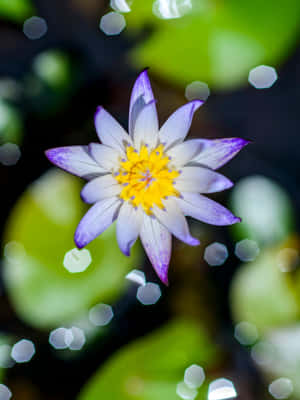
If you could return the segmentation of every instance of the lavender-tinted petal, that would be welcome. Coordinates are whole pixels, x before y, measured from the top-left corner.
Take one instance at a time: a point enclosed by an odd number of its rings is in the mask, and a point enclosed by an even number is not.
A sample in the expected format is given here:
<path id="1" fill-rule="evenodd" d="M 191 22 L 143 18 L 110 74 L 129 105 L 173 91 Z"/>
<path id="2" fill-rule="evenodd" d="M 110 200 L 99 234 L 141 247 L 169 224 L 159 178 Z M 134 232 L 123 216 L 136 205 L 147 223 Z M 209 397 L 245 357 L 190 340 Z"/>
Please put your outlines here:
<path id="1" fill-rule="evenodd" d="M 183 141 L 187 135 L 191 125 L 193 116 L 195 112 L 204 102 L 200 100 L 193 100 L 176 110 L 167 120 L 163 125 L 160 130 L 159 135 L 161 143 L 165 143 L 167 148 L 169 148 L 176 143 L 179 143 Z"/>
<path id="2" fill-rule="evenodd" d="M 202 141 L 198 139 L 191 139 L 193 140 L 188 140 L 186 141 L 173 146 L 167 153 L 168 156 L 171 157 L 171 164 L 175 166 L 175 167 L 179 167 L 183 166 L 196 157 L 203 147 Z"/>
<path id="3" fill-rule="evenodd" d="M 126 145 L 131 144 L 132 146 L 132 141 L 127 133 L 124 129 L 103 107 L 99 106 L 95 114 L 95 125 L 98 136 L 101 142 L 105 145 L 113 148 L 123 153 Z"/>
<path id="4" fill-rule="evenodd" d="M 235 216 L 227 209 L 218 203 L 208 198 L 197 193 L 182 193 L 182 198 L 175 198 L 184 215 L 189 216 L 196 219 L 209 224 L 221 226 L 230 225 L 234 224 L 241 221 L 241 219 Z"/>
<path id="5" fill-rule="evenodd" d="M 148 75 L 147 70 L 144 70 L 138 77 L 133 87 L 131 95 L 129 113 L 129 134 L 133 137 L 135 123 L 138 116 L 143 107 L 149 102 L 154 100 L 154 98 L 150 82 Z"/>
<path id="6" fill-rule="evenodd" d="M 167 285 L 168 283 L 168 271 L 171 253 L 171 235 L 167 229 L 167 228 L 162 225 L 155 217 L 144 214 L 140 235 L 143 246 L 158 276 L 163 283 Z"/>
<path id="7" fill-rule="evenodd" d="M 199 166 L 187 166 L 182 169 L 182 172 L 177 179 L 176 177 L 175 186 L 180 192 L 184 191 L 193 192 L 208 193 L 212 193 L 222 191 L 227 189 L 233 186 L 233 183 L 229 179 L 222 175 L 208 168 L 203 167 Z"/>
<path id="8" fill-rule="evenodd" d="M 144 107 L 140 112 L 137 118 L 134 128 L 134 132 L 133 136 L 135 149 L 139 149 L 142 143 L 147 144 L 151 148 L 155 147 L 158 141 L 158 133 L 159 127 L 158 122 L 158 118 L 155 105 L 155 101 L 154 100 L 145 105 Z"/>
<path id="9" fill-rule="evenodd" d="M 198 139 L 202 141 L 203 147 L 199 154 L 191 161 L 204 165 L 213 169 L 218 169 L 233 158 L 243 147 L 251 142 L 241 138 L 225 138 L 223 139 L 217 139 L 213 140 L 205 139 Z"/>
<path id="10" fill-rule="evenodd" d="M 47 157 L 52 163 L 66 171 L 70 173 L 86 179 L 88 179 L 92 176 L 96 176 L 101 174 L 106 171 L 98 165 L 93 158 L 89 155 L 88 150 L 86 146 L 68 146 L 66 147 L 61 147 L 49 149 L 45 153 Z"/>
<path id="11" fill-rule="evenodd" d="M 97 143 L 93 143 L 89 144 L 89 151 L 94 160 L 103 168 L 108 171 L 112 171 L 118 169 L 120 165 L 119 162 L 122 156 L 122 153 L 121 153 L 117 150 L 111 147 Z"/>
<path id="12" fill-rule="evenodd" d="M 121 203 L 120 199 L 116 198 L 111 198 L 102 200 L 93 205 L 84 216 L 80 222 L 77 228 L 75 233 L 74 240 L 76 245 L 79 249 L 84 247 L 98 236 L 108 228 L 114 221 L 117 217 L 119 209 Z"/>
<path id="13" fill-rule="evenodd" d="M 81 192 L 81 197 L 87 204 L 92 204 L 106 198 L 114 197 L 118 195 L 121 191 L 121 187 L 119 183 L 115 180 L 111 174 L 109 174 L 96 178 L 87 183 L 83 188 Z"/>
<path id="14" fill-rule="evenodd" d="M 134 208 L 129 202 L 124 202 L 120 209 L 116 225 L 116 231 L 118 244 L 121 250 L 126 256 L 130 256 L 130 250 L 133 245 L 136 241 L 138 237 L 140 230 L 142 219 L 142 214 L 140 208 Z"/>
<path id="15" fill-rule="evenodd" d="M 163 201 L 166 209 L 161 209 L 155 205 L 153 208 L 153 213 L 162 224 L 176 237 L 180 240 L 192 246 L 199 245 L 200 242 L 195 238 L 191 236 L 187 222 L 181 210 L 174 199 L 170 198 Z"/>

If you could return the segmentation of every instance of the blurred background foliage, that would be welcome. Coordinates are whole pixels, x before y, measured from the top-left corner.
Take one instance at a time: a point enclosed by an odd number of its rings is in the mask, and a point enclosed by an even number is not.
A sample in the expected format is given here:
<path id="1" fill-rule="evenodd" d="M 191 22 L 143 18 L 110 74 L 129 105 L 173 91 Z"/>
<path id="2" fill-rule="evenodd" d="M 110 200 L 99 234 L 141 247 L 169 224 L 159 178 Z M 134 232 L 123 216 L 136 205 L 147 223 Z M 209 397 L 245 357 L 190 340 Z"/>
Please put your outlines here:
<path id="1" fill-rule="evenodd" d="M 105 0 L 0 0 L 0 163 L 2 192 L 1 215 L 0 399 L 36 400 L 67 399 L 90 400 L 104 397 L 114 400 L 171 400 L 175 399 L 220 400 L 237 396 L 242 399 L 300 398 L 300 305 L 299 168 L 299 65 L 300 61 L 299 40 L 300 3 L 296 0 L 277 1 L 147 0 L 142 1 Z M 192 233 L 202 241 L 199 247 L 193 249 L 175 240 L 170 270 L 170 287 L 161 287 L 138 242 L 130 258 L 123 256 L 117 246 L 114 226 L 87 247 L 87 252 L 74 252 L 73 232 L 86 209 L 79 196 L 83 181 L 51 167 L 44 156 L 45 148 L 86 143 L 97 140 L 93 125 L 93 114 L 97 105 L 102 104 L 126 127 L 130 90 L 139 71 L 148 66 L 162 122 L 177 107 L 193 97 L 210 98 L 195 119 L 189 136 L 209 138 L 239 136 L 254 142 L 222 171 L 237 183 L 230 193 L 213 196 L 243 219 L 242 223 L 229 228 L 212 227 L 190 220 Z M 197 388 L 182 384 L 187 368 L 194 364 L 202 366 L 206 378 Z M 144 286 L 142 274 L 133 281 L 124 277 L 134 269 L 144 272 L 149 286 Z M 143 300 L 143 287 L 151 287 L 157 297 Z M 266 65 L 271 75 L 255 75 L 255 68 Z M 67 264 L 68 256 L 73 269 L 86 262 L 82 272 L 73 273 Z M 29 340 L 31 344 L 21 348 L 21 339 Z"/>

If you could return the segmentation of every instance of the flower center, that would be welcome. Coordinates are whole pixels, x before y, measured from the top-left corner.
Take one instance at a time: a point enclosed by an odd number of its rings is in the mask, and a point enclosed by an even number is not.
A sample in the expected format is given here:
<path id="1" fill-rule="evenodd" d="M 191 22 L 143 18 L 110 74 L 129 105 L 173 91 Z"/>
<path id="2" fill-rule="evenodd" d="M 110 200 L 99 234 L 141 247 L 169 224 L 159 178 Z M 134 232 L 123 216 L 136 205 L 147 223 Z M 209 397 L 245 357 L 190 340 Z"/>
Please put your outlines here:
<path id="1" fill-rule="evenodd" d="M 134 207 L 141 205 L 147 214 L 151 214 L 151 210 L 154 204 L 163 209 L 162 199 L 171 196 L 180 196 L 179 192 L 174 188 L 174 179 L 179 176 L 180 172 L 168 166 L 170 159 L 163 153 L 163 145 L 160 145 L 151 151 L 143 144 L 139 152 L 130 146 L 127 147 L 126 152 L 127 159 L 122 159 L 120 163 L 120 169 L 114 176 L 117 181 L 123 186 L 120 196 L 123 200 L 131 202 Z"/>

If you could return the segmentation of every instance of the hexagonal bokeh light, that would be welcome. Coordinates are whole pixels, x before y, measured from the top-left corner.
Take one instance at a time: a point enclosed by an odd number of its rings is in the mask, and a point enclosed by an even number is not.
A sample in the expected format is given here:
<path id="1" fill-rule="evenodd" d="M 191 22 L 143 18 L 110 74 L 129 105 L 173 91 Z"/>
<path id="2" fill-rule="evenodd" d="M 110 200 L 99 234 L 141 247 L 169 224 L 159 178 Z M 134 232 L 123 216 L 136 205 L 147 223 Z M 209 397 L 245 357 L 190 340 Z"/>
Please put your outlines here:
<path id="1" fill-rule="evenodd" d="M 67 252 L 64 257 L 63 264 L 66 269 L 71 273 L 79 273 L 85 271 L 91 263 L 92 262 L 92 258 L 90 252 L 86 249 L 82 249 L 80 250 L 76 248 L 73 248 L 73 249 Z"/>
<path id="2" fill-rule="evenodd" d="M 184 381 L 188 386 L 192 388 L 196 388 L 200 387 L 203 383 L 205 379 L 205 374 L 203 368 L 195 364 L 193 364 L 185 370 L 184 377 Z"/>
<path id="3" fill-rule="evenodd" d="M 152 305 L 154 304 L 158 301 L 161 296 L 161 290 L 158 284 L 153 283 L 149 282 L 144 285 L 139 287 L 137 293 L 137 299 L 144 305 Z"/>
<path id="4" fill-rule="evenodd" d="M 191 400 L 195 399 L 198 393 L 198 391 L 194 388 L 189 387 L 185 382 L 181 382 L 177 384 L 176 390 L 176 394 L 183 399 L 187 400 Z"/>
<path id="5" fill-rule="evenodd" d="M 19 341 L 12 347 L 11 356 L 17 363 L 23 363 L 27 362 L 31 360 L 35 353 L 35 347 L 32 341 L 25 339 L 23 339 Z"/>
<path id="6" fill-rule="evenodd" d="M 103 326 L 108 325 L 111 321 L 114 315 L 113 308 L 109 305 L 100 303 L 100 304 L 95 305 L 89 312 L 89 319 L 92 324 L 96 326 Z"/>
<path id="7" fill-rule="evenodd" d="M 126 25 L 126 21 L 123 15 L 118 13 L 119 12 L 109 12 L 102 17 L 100 23 L 100 29 L 107 35 L 117 35 L 119 34 L 125 29 Z"/>
<path id="8" fill-rule="evenodd" d="M 263 65 L 261 65 L 254 68 L 249 72 L 249 76 L 248 79 L 249 83 L 257 89 L 265 89 L 269 88 L 275 83 L 278 78 L 277 72 L 276 71 L 274 67 Z"/>
<path id="9" fill-rule="evenodd" d="M 45 19 L 37 16 L 33 16 L 25 20 L 23 27 L 23 31 L 27 38 L 33 40 L 39 39 L 43 37 L 47 32 L 48 28 L 47 23 Z"/>
<path id="10" fill-rule="evenodd" d="M 219 266 L 223 264 L 225 264 L 224 263 L 228 257 L 228 252 L 227 247 L 223 244 L 216 242 L 206 247 L 204 254 L 204 258 L 207 263 L 212 266 Z"/>
<path id="11" fill-rule="evenodd" d="M 291 380 L 287 378 L 282 377 L 277 379 L 272 382 L 271 383 L 268 388 L 270 394 L 276 399 L 285 399 L 289 397 L 290 397 L 293 392 L 293 384 Z"/>
<path id="12" fill-rule="evenodd" d="M 219 378 L 210 383 L 208 391 L 208 400 L 220 400 L 231 399 L 237 397 L 237 393 L 235 388 L 232 382 L 228 379 L 223 378 Z"/>
<path id="13" fill-rule="evenodd" d="M 12 397 L 12 393 L 9 388 L 5 385 L 4 384 L 0 384 L 0 400 L 8 400 Z"/>

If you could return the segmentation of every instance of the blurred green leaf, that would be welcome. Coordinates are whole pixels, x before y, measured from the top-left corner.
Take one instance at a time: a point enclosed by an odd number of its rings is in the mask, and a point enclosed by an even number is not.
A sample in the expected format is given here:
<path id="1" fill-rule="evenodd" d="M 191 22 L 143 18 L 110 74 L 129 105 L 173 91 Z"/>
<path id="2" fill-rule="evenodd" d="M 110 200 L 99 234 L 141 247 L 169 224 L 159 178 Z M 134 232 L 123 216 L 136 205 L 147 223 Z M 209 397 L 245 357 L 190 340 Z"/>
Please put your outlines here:
<path id="1" fill-rule="evenodd" d="M 71 72 L 72 66 L 69 59 L 68 55 L 60 51 L 56 50 L 52 50 L 41 53 L 35 58 L 33 65 L 33 69 L 36 75 L 42 80 L 50 86 L 57 89 L 63 89 L 69 86 L 71 82 Z"/>
<path id="2" fill-rule="evenodd" d="M 299 378 L 300 370 L 300 324 L 298 323 L 279 329 L 272 330 L 262 338 L 263 345 L 259 344 L 255 350 L 262 362 L 258 365 L 263 372 L 269 382 L 283 377 L 291 380 L 293 391 L 292 395 L 288 398 L 296 399 L 300 399 L 300 382 Z M 264 344 L 268 344 L 265 347 Z"/>
<path id="3" fill-rule="evenodd" d="M 267 64 L 276 65 L 284 60 L 298 41 L 298 28 L 300 20 L 300 2 L 296 0 L 287 0 L 283 8 L 282 3 L 270 0 L 263 1 L 257 0 L 229 0 L 225 2 L 219 2 L 212 0 L 192 1 L 193 8 L 191 13 L 180 18 L 166 20 L 160 19 L 153 15 L 152 8 L 153 0 L 145 0 L 141 2 L 134 2 L 132 6 L 132 12 L 127 14 L 128 28 L 132 32 L 136 29 L 149 25 L 153 27 L 153 32 L 143 40 L 134 51 L 132 55 L 133 62 L 140 68 L 147 66 L 159 76 L 178 84 L 185 85 L 195 80 L 206 81 L 210 86 L 220 89 L 230 89 L 247 83 L 248 74 L 250 69 L 260 64 Z"/>
<path id="4" fill-rule="evenodd" d="M 69 54 L 60 50 L 52 49 L 38 54 L 33 61 L 32 70 L 25 78 L 25 83 L 24 88 L 26 96 L 28 96 L 30 106 L 38 113 L 44 115 L 53 115 L 64 107 L 78 86 L 78 66 L 74 58 Z"/>
<path id="5" fill-rule="evenodd" d="M 293 232 L 294 228 L 294 211 L 288 195 L 280 185 L 266 177 L 257 175 L 248 177 L 241 180 L 236 184 L 231 194 L 231 207 L 234 213 L 243 219 L 240 224 L 235 224 L 232 228 L 235 238 L 239 240 L 247 238 L 257 241 L 260 245 L 273 244 L 286 239 L 289 234 Z"/>
<path id="6" fill-rule="evenodd" d="M 0 0 L 0 17 L 5 18 L 7 18 L 13 21 L 19 22 L 23 22 L 27 17 L 31 16 L 34 12 L 34 8 L 31 1 L 29 0 Z"/>
<path id="7" fill-rule="evenodd" d="M 204 327 L 190 320 L 176 319 L 149 335 L 130 344 L 111 357 L 109 361 L 95 374 L 79 396 L 79 400 L 92 400 L 100 398 L 106 398 L 112 400 L 177 400 L 176 385 L 183 380 L 185 369 L 192 364 L 199 364 L 205 369 L 218 365 L 220 358 L 220 353 L 210 338 Z M 207 383 L 200 387 L 197 399 L 206 399 L 207 391 Z"/>
<path id="8" fill-rule="evenodd" d="M 23 122 L 20 114 L 18 110 L 12 105 L 8 102 L 5 101 L 0 98 L 0 144 L 8 142 L 19 144 L 22 138 L 23 130 Z"/>
<path id="9" fill-rule="evenodd" d="M 0 335 L 0 383 L 2 383 L 6 374 L 6 369 L 10 367 L 14 364 L 14 362 L 11 357 L 11 352 L 12 338 L 2 333 Z"/>
<path id="10" fill-rule="evenodd" d="M 277 247 L 267 250 L 263 250 L 260 255 L 255 261 L 242 265 L 233 278 L 230 295 L 231 299 L 231 307 L 233 318 L 236 322 L 246 321 L 254 324 L 262 332 L 268 331 L 272 328 L 281 326 L 298 320 L 300 315 L 298 302 L 289 281 L 289 276 L 279 268 L 279 253 L 281 248 Z"/>
<path id="11" fill-rule="evenodd" d="M 9 295 L 18 314 L 27 322 L 34 326 L 46 328 L 53 327 L 77 317 L 93 305 L 99 302 L 112 302 L 118 297 L 124 288 L 125 282 L 124 277 L 129 270 L 136 267 L 140 259 L 141 251 L 137 244 L 130 258 L 125 257 L 117 247 L 114 226 L 109 229 L 87 247 L 91 251 L 92 263 L 84 272 L 71 274 L 62 266 L 65 253 L 75 247 L 73 239 L 75 229 L 83 213 L 84 206 L 79 197 L 80 187 L 79 179 L 58 170 L 51 170 L 30 186 L 17 203 L 10 216 L 5 233 L 5 243 L 10 243 L 5 249 L 4 276 Z"/>

